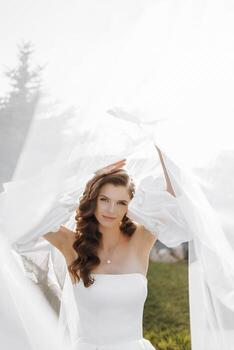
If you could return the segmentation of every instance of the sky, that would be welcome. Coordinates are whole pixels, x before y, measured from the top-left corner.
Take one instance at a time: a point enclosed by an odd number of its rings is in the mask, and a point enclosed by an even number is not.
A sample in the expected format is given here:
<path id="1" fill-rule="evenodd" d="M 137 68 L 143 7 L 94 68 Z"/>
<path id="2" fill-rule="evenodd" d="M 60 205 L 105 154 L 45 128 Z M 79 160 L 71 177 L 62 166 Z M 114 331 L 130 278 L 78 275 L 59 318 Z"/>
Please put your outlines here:
<path id="1" fill-rule="evenodd" d="M 34 64 L 47 64 L 44 74 L 44 80 L 50 91 L 57 96 L 62 96 L 67 103 L 77 101 L 85 109 L 84 118 L 102 117 L 102 112 L 111 106 L 122 106 L 135 115 L 143 115 L 144 119 L 191 118 L 193 122 L 190 134 L 197 135 L 191 131 L 203 129 L 203 142 L 207 147 L 206 142 L 212 123 L 211 152 L 216 139 L 225 147 L 230 139 L 230 147 L 234 147 L 232 137 L 225 137 L 230 132 L 229 119 L 233 117 L 234 107 L 232 103 L 234 70 L 233 61 L 233 9 L 217 6 L 209 1 L 197 1 L 192 9 L 188 6 L 194 2 L 179 0 L 176 4 L 172 1 L 148 0 L 58 0 L 43 0 L 37 1 L 28 0 L 0 2 L 0 42 L 1 46 L 0 65 L 0 97 L 7 89 L 7 82 L 3 74 L 6 66 L 13 68 L 17 61 L 17 45 L 23 40 L 31 40 L 35 48 Z M 104 119 L 105 127 L 111 126 L 111 118 L 109 123 Z M 212 122 L 217 116 L 217 126 Z M 224 130 L 222 136 L 219 121 Z M 227 118 L 227 123 L 221 122 Z M 166 126 L 164 134 L 168 133 Z"/>
<path id="2" fill-rule="evenodd" d="M 79 0 L 42 0 L 38 1 L 26 0 L 10 0 L 0 3 L 0 41 L 1 45 L 0 66 L 0 94 L 6 91 L 7 87 L 7 81 L 4 77 L 4 73 L 5 67 L 14 67 L 17 60 L 17 45 L 24 40 L 31 40 L 35 48 L 34 62 L 40 64 L 48 64 L 45 76 L 50 85 L 54 87 L 58 86 L 58 75 L 61 80 L 66 73 L 67 67 L 76 69 L 86 54 L 102 43 L 107 42 L 114 43 L 142 13 L 147 5 L 152 1 L 140 0 L 101 0 L 97 1 L 87 0 L 83 1 Z"/>

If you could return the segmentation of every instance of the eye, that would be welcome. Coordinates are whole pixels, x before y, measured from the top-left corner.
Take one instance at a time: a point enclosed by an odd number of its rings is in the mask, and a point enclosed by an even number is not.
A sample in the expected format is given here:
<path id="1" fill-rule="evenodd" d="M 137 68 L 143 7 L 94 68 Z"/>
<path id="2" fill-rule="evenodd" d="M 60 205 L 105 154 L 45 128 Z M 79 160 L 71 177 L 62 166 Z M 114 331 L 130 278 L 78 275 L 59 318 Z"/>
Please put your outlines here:
<path id="1" fill-rule="evenodd" d="M 100 198 L 101 201 L 108 201 L 108 199 L 106 198 Z"/>
<path id="2" fill-rule="evenodd" d="M 124 202 L 123 202 L 118 203 L 125 206 L 128 205 Z"/>

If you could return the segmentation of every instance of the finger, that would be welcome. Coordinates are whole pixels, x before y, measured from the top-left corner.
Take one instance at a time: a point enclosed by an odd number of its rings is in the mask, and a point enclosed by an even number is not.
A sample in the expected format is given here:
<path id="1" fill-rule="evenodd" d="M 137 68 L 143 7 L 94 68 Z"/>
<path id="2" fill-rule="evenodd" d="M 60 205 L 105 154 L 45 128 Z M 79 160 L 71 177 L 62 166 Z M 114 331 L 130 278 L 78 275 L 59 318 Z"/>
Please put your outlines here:
<path id="1" fill-rule="evenodd" d="M 116 164 L 110 166 L 106 168 L 106 170 L 111 172 L 112 171 L 116 169 L 118 169 L 124 166 L 126 164 L 123 162 Z"/>
<path id="2" fill-rule="evenodd" d="M 122 160 L 111 164 L 104 168 L 106 168 L 106 169 L 119 167 L 125 165 L 126 164 L 125 160 Z"/>
<path id="3" fill-rule="evenodd" d="M 112 166 L 120 164 L 123 164 L 121 163 L 126 162 L 126 159 L 121 159 L 123 160 L 120 160 L 109 165 Z"/>
<path id="4" fill-rule="evenodd" d="M 125 165 L 127 163 L 125 162 L 117 162 L 119 163 L 115 163 L 115 164 L 110 167 L 112 168 L 119 168 Z"/>

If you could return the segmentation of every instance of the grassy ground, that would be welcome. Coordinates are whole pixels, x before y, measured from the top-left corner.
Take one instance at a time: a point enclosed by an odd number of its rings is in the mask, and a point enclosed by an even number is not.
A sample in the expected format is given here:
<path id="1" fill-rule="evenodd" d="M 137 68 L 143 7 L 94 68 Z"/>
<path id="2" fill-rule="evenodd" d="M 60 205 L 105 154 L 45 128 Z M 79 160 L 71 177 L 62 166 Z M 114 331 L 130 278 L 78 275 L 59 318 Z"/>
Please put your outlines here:
<path id="1" fill-rule="evenodd" d="M 152 262 L 151 260 L 148 272 L 148 296 L 145 304 L 144 315 L 144 337 L 150 340 L 157 350 L 191 350 L 190 341 L 189 312 L 188 289 L 188 270 L 187 263 L 183 262 L 172 264 L 168 263 Z"/>

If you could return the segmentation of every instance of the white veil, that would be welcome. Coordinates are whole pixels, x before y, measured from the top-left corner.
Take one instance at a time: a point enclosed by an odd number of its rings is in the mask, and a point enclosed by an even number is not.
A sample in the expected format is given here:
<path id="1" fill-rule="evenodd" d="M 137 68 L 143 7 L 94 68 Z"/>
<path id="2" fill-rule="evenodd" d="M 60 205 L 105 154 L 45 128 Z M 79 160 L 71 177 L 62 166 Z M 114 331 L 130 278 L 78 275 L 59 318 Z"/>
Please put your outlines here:
<path id="1" fill-rule="evenodd" d="M 189 277 L 190 321 L 193 350 L 230 350 L 234 341 L 234 270 L 233 169 L 234 145 L 231 126 L 234 109 L 233 97 L 234 9 L 232 1 L 175 1 L 148 1 L 132 24 L 110 42 L 100 40 L 98 45 L 82 56 L 83 60 L 76 68 L 78 79 L 72 81 L 73 72 L 68 72 L 66 84 L 74 89 L 80 102 L 76 103 L 73 96 L 64 96 L 58 108 L 59 113 L 45 113 L 50 107 L 47 100 L 42 96 L 34 115 L 34 119 L 11 182 L 4 183 L 4 191 L 0 195 L 0 229 L 1 235 L 0 274 L 1 282 L 0 303 L 1 313 L 0 324 L 3 331 L 0 340 L 8 350 L 16 346 L 10 334 L 13 326 L 18 350 L 68 348 L 60 341 L 63 335 L 68 334 L 73 343 L 77 336 L 78 311 L 75 307 L 71 286 L 61 254 L 40 237 L 45 233 L 58 228 L 60 224 L 74 225 L 74 212 L 85 183 L 95 170 L 119 159 L 127 158 L 127 169 L 137 184 L 149 174 L 162 179 L 163 174 L 154 143 L 162 150 L 166 167 L 178 200 L 178 204 L 189 226 L 193 239 L 189 236 Z M 77 107 L 72 114 L 64 106 L 72 102 Z M 61 332 L 58 340 L 56 328 L 58 321 Z"/>

